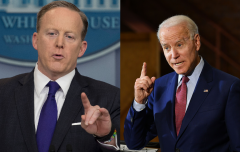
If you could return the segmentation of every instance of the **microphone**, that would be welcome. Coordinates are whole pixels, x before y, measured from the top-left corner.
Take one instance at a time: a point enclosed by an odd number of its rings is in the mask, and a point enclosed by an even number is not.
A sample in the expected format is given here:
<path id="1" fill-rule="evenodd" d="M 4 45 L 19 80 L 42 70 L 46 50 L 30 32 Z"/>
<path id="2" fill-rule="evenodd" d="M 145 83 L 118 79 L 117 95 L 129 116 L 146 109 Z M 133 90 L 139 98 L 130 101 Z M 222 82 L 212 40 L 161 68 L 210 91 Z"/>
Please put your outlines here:
<path id="1" fill-rule="evenodd" d="M 50 145 L 49 150 L 49 152 L 55 152 L 55 148 L 54 145 Z"/>
<path id="2" fill-rule="evenodd" d="M 68 144 L 66 147 L 67 152 L 72 152 L 72 148 L 71 144 Z"/>

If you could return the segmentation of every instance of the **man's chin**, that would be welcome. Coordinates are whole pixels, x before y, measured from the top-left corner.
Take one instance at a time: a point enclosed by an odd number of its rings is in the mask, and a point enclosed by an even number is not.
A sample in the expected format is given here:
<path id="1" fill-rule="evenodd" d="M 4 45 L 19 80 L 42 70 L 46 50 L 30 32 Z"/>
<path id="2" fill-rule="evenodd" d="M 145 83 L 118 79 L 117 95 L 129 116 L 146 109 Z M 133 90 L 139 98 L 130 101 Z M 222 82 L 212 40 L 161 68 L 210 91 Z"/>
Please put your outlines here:
<path id="1" fill-rule="evenodd" d="M 52 68 L 51 70 L 52 74 L 61 76 L 62 75 L 68 74 L 69 73 L 73 70 L 75 69 L 68 69 L 59 67 L 57 68 Z"/>
<path id="2" fill-rule="evenodd" d="M 180 70 L 174 69 L 175 72 L 180 75 L 185 75 L 186 73 L 186 71 L 184 70 Z"/>
<path id="3" fill-rule="evenodd" d="M 62 69 L 52 69 L 51 72 L 56 75 L 62 75 L 60 74 L 64 73 L 66 72 Z"/>

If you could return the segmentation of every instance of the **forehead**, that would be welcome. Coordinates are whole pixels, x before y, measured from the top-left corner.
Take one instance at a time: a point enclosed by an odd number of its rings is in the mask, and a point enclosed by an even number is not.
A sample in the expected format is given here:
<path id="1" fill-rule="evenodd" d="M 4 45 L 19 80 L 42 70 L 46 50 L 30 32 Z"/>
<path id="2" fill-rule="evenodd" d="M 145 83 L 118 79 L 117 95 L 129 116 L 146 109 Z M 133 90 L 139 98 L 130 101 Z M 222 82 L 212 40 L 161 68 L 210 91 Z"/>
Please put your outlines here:
<path id="1" fill-rule="evenodd" d="M 161 28 L 159 33 L 160 41 L 161 44 L 170 43 L 175 43 L 184 39 L 185 37 L 186 39 L 189 35 L 189 32 L 185 25 L 179 24 L 181 25 L 177 25 L 170 27 L 165 27 Z"/>
<path id="2" fill-rule="evenodd" d="M 48 11 L 42 16 L 40 24 L 41 24 L 40 29 L 40 30 L 44 28 L 52 28 L 62 30 L 70 30 L 76 32 L 82 31 L 83 25 L 81 18 L 78 12 L 71 10 L 67 8 L 61 7 L 56 7 L 58 8 L 54 8 Z"/>

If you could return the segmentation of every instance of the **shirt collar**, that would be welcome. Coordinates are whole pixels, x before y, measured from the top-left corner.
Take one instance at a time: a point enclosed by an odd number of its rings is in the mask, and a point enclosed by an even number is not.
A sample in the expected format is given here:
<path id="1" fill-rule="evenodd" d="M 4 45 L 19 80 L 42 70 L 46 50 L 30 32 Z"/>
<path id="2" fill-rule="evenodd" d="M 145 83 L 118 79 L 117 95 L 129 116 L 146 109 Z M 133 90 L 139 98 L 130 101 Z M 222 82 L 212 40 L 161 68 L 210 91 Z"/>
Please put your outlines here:
<path id="1" fill-rule="evenodd" d="M 41 72 L 38 69 L 38 65 L 37 62 L 34 70 L 34 84 L 37 95 L 40 96 L 40 94 L 43 90 L 49 81 L 53 81 L 50 79 Z M 73 70 L 69 73 L 58 79 L 56 81 L 59 85 L 63 92 L 64 96 L 65 97 L 67 93 L 70 86 L 72 80 L 75 74 L 75 69 Z"/>
<path id="2" fill-rule="evenodd" d="M 189 77 L 188 75 L 189 81 L 191 81 L 191 82 L 196 84 L 198 79 L 200 75 L 204 65 L 204 61 L 202 57 L 200 55 L 200 59 L 201 58 L 199 63 L 195 68 L 193 72 Z M 180 74 L 178 76 L 178 85 L 180 83 L 182 78 L 184 75 Z"/>
<path id="3" fill-rule="evenodd" d="M 61 77 L 55 81 L 60 85 L 60 86 L 62 89 L 64 94 L 64 98 L 66 96 L 71 83 L 73 78 L 75 74 L 75 69 L 73 70 L 69 73 L 65 75 L 62 77 Z"/>

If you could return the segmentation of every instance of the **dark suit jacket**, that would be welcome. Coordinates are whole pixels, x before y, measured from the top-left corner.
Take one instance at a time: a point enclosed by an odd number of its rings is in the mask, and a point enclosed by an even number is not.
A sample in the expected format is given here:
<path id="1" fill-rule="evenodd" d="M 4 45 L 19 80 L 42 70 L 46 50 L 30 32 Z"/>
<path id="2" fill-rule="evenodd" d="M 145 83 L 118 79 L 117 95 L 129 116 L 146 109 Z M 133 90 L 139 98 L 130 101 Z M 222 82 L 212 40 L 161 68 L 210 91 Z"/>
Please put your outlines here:
<path id="1" fill-rule="evenodd" d="M 51 145 L 54 145 L 56 151 L 61 152 L 66 152 L 66 147 L 69 143 L 72 146 L 73 152 L 107 152 L 112 151 L 100 146 L 92 135 L 88 134 L 81 126 L 72 126 L 72 123 L 81 122 L 81 117 L 84 113 L 84 108 L 81 99 L 81 93 L 85 91 L 90 101 L 91 105 L 98 105 L 107 109 L 110 113 L 113 125 L 116 127 L 119 139 L 120 113 L 119 99 L 120 101 L 119 89 L 115 87 L 105 83 L 80 75 L 76 69 L 76 73 L 72 81 L 59 117 L 52 140 Z M 0 82 L 0 152 L 38 152 L 36 141 L 34 121 L 34 85 L 33 70 L 31 73 L 23 74 L 11 78 L 1 79 Z"/>
<path id="2" fill-rule="evenodd" d="M 204 66 L 199 78 L 184 118 L 182 124 L 178 137 L 176 134 L 175 125 L 175 114 L 174 109 L 176 89 L 178 80 L 178 75 L 174 72 L 157 79 L 154 85 L 154 90 L 148 98 L 148 103 L 145 109 L 140 112 L 136 112 L 132 106 L 130 109 L 125 122 L 124 138 L 129 148 L 134 149 L 140 149 L 146 145 L 150 140 L 157 136 L 158 136 L 161 149 L 161 152 L 172 152 L 176 151 L 191 152 L 233 152 L 240 151 L 240 80 L 237 78 L 212 67 L 205 61 Z"/>

